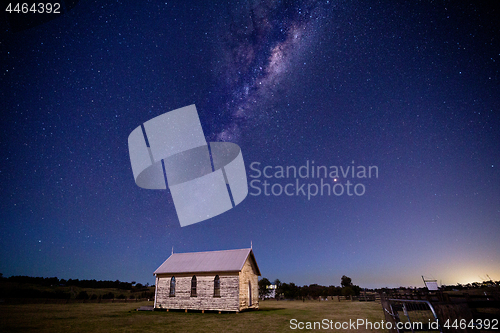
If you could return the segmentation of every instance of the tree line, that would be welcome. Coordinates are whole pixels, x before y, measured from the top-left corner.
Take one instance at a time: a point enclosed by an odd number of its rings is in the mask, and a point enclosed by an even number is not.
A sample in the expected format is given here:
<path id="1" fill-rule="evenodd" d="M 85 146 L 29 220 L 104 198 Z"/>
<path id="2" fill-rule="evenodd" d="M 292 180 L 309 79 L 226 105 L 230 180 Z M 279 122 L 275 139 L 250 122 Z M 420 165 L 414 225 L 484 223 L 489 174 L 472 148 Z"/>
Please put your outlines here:
<path id="1" fill-rule="evenodd" d="M 310 299 L 308 298 L 317 299 L 318 297 L 337 296 L 359 296 L 361 291 L 360 287 L 353 284 L 351 278 L 344 275 L 341 279 L 341 286 L 325 286 L 314 284 L 302 286 L 298 286 L 293 283 L 282 283 L 278 278 L 272 283 L 266 278 L 262 278 L 259 282 L 259 297 L 265 297 L 269 295 L 271 291 L 268 287 L 272 285 L 275 286 L 275 298 L 280 299 Z"/>
<path id="2" fill-rule="evenodd" d="M 98 289 L 103 288 L 112 288 L 126 290 L 130 290 L 145 289 L 149 287 L 149 283 L 143 285 L 134 281 L 130 282 L 123 282 L 118 280 L 114 281 L 102 280 L 96 280 L 94 279 L 90 280 L 68 279 L 69 280 L 59 279 L 56 277 L 45 278 L 41 277 L 17 276 L 12 276 L 8 278 L 3 278 L 0 273 L 0 280 L 23 284 L 32 284 L 42 286 L 73 286 L 83 288 L 94 288 Z"/>
<path id="3" fill-rule="evenodd" d="M 0 272 L 0 298 L 27 298 L 34 299 L 38 298 L 51 299 L 78 299 L 89 300 L 112 299 L 124 299 L 128 298 L 132 299 L 149 298 L 154 298 L 154 292 L 150 289 L 149 284 L 144 285 L 135 282 L 107 281 L 70 279 L 66 280 L 55 277 L 46 278 L 40 277 L 18 276 L 12 276 L 8 278 L 4 278 Z M 80 288 L 93 289 L 105 289 L 102 291 L 93 291 L 79 290 Z M 108 289 L 119 290 L 123 290 L 123 292 L 113 293 Z"/>

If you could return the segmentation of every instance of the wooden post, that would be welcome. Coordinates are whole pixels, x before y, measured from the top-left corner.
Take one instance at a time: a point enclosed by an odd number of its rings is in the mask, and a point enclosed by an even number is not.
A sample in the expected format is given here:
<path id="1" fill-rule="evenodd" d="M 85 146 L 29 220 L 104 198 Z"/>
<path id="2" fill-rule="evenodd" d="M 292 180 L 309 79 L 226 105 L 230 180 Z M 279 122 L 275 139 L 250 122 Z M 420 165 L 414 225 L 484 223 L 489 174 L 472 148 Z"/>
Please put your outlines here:
<path id="1" fill-rule="evenodd" d="M 189 312 L 187 311 L 189 310 L 185 309 L 185 313 Z"/>
<path id="2" fill-rule="evenodd" d="M 204 313 L 204 310 L 202 310 L 202 313 Z"/>

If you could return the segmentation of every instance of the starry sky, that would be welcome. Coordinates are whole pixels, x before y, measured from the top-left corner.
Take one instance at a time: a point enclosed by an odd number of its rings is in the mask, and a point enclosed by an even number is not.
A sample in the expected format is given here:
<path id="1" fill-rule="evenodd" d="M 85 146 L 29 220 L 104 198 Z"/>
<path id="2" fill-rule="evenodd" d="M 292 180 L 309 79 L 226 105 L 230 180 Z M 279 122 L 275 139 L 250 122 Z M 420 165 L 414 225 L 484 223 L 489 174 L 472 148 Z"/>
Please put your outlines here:
<path id="1" fill-rule="evenodd" d="M 30 29 L 15 29 L 9 20 L 1 22 L 0 49 L 1 154 L 0 171 L 0 272 L 5 276 L 19 275 L 154 283 L 153 272 L 172 252 L 188 252 L 248 248 L 251 243 L 263 277 L 302 284 L 339 285 L 342 274 L 361 287 L 423 286 L 421 276 L 437 279 L 439 284 L 466 283 L 490 278 L 500 281 L 500 39 L 499 11 L 492 1 L 419 1 L 398 4 L 393 1 L 118 1 L 81 1 L 65 14 Z M 153 117 L 195 103 L 207 141 L 230 141 L 241 147 L 249 181 L 260 180 L 261 195 L 252 186 L 244 202 L 221 215 L 181 229 L 169 190 L 145 190 L 135 185 L 126 143 L 131 130 Z M 357 178 L 348 174 L 332 177 L 274 178 L 276 167 L 313 165 L 342 167 L 377 166 L 378 177 Z M 264 180 L 277 190 L 290 183 L 313 184 L 354 184 L 348 196 L 346 187 L 342 195 L 264 195 Z M 249 166 L 262 170 L 269 165 L 267 179 Z M 364 190 L 362 196 L 352 193 L 355 184 Z"/>

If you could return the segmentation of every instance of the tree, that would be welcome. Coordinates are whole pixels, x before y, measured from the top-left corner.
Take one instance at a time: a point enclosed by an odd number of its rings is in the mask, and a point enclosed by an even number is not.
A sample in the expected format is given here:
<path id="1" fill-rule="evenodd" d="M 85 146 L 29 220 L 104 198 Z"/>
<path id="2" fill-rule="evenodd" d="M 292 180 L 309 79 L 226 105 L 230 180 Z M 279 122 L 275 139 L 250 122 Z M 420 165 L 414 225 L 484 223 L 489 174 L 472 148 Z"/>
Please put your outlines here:
<path id="1" fill-rule="evenodd" d="M 343 288 L 346 287 L 350 287 L 352 286 L 352 282 L 351 278 L 347 277 L 348 276 L 343 275 L 341 279 L 341 285 Z"/>
<path id="2" fill-rule="evenodd" d="M 294 299 L 298 297 L 299 295 L 299 288 L 293 283 L 288 283 L 290 284 L 284 283 L 281 286 L 283 293 L 285 299 Z"/>
<path id="3" fill-rule="evenodd" d="M 267 288 L 267 286 L 271 285 L 271 283 L 267 278 L 263 278 L 258 282 L 259 292 L 259 296 L 262 297 L 266 296 L 269 292 Z"/>
<path id="4" fill-rule="evenodd" d="M 352 288 L 355 296 L 359 296 L 361 293 L 361 287 L 360 287 L 357 285 L 352 285 Z"/>
<path id="5" fill-rule="evenodd" d="M 341 294 L 345 296 L 353 296 L 351 295 L 359 296 L 361 291 L 360 287 L 356 285 L 353 285 L 351 278 L 344 275 L 343 275 L 341 279 L 341 283 L 342 287 Z"/>
<path id="6" fill-rule="evenodd" d="M 280 280 L 279 279 L 275 279 L 273 283 L 276 287 L 275 298 L 280 298 L 280 297 L 283 292 L 282 288 L 282 284 Z"/>
<path id="7" fill-rule="evenodd" d="M 342 288 L 342 295 L 345 296 L 349 296 L 354 295 L 354 291 L 353 291 L 352 287 L 348 286 Z"/>

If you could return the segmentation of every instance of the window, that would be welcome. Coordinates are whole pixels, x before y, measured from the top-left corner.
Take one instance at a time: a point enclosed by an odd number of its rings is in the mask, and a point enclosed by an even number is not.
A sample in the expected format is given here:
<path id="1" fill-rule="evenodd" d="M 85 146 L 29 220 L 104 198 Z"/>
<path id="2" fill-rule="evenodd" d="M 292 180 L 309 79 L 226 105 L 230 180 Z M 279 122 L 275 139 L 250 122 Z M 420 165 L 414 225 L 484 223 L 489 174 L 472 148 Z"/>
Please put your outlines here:
<path id="1" fill-rule="evenodd" d="M 251 283 L 252 282 L 248 281 L 248 297 L 249 295 L 248 305 L 249 307 L 252 306 L 252 288 Z"/>
<path id="2" fill-rule="evenodd" d="M 169 296 L 175 296 L 175 278 L 174 275 L 171 279 L 170 284 L 170 289 Z"/>
<path id="3" fill-rule="evenodd" d="M 191 297 L 196 297 L 197 295 L 197 281 L 196 276 L 193 276 L 191 282 Z"/>
<path id="4" fill-rule="evenodd" d="M 214 279 L 214 297 L 220 297 L 220 279 L 218 275 L 216 275 Z"/>

